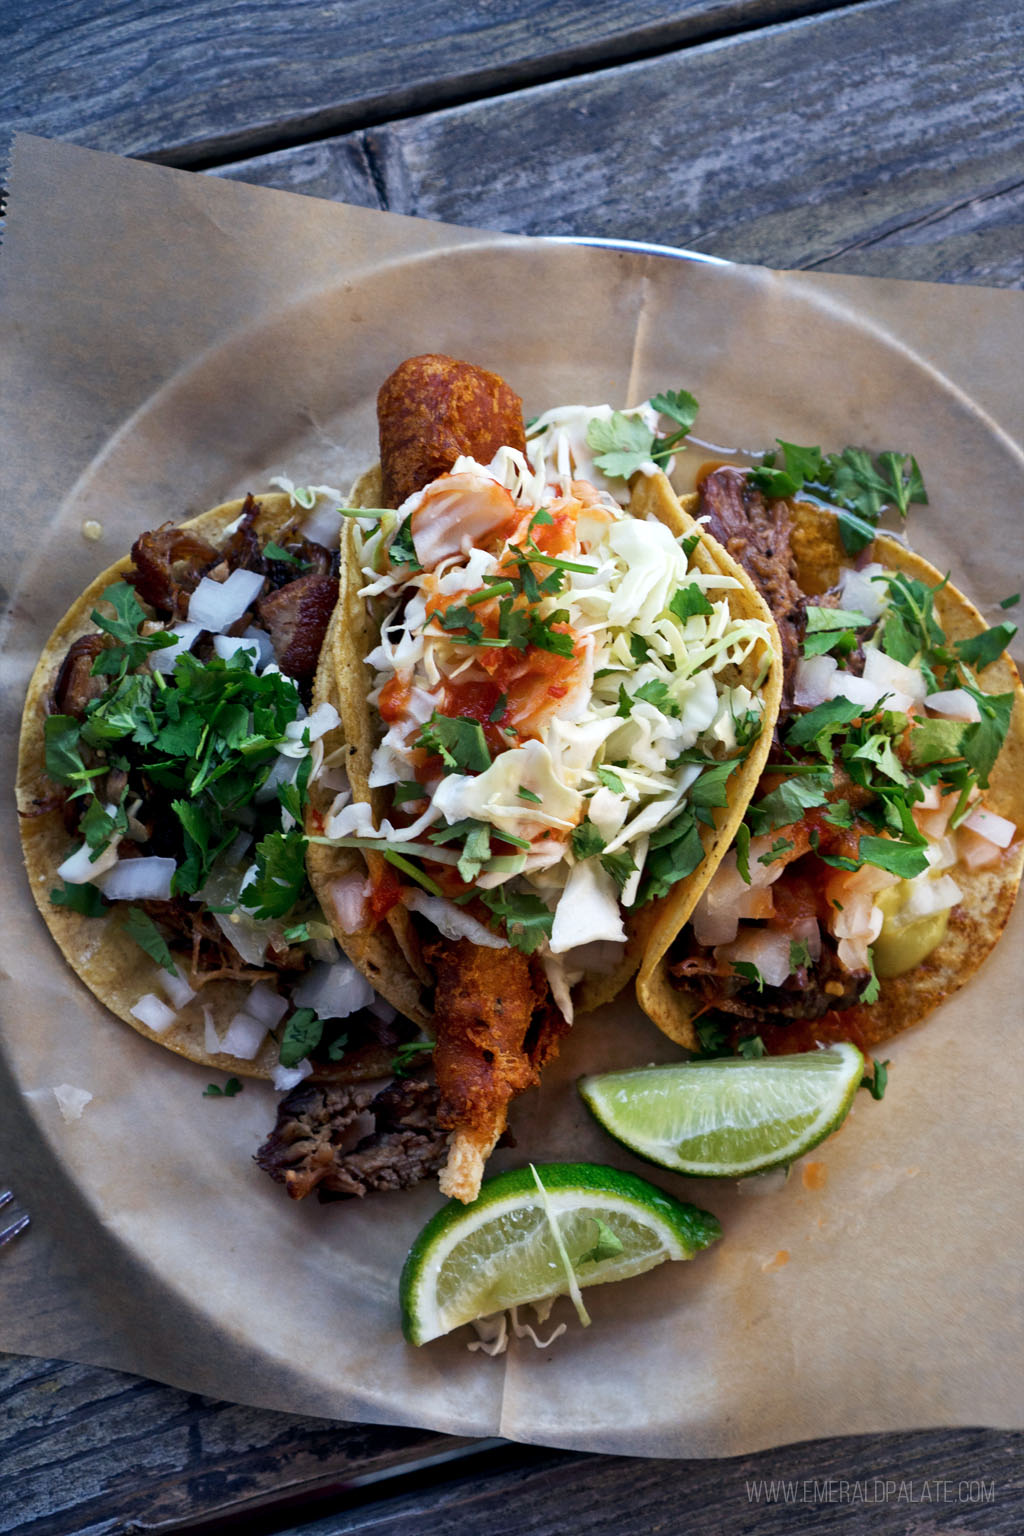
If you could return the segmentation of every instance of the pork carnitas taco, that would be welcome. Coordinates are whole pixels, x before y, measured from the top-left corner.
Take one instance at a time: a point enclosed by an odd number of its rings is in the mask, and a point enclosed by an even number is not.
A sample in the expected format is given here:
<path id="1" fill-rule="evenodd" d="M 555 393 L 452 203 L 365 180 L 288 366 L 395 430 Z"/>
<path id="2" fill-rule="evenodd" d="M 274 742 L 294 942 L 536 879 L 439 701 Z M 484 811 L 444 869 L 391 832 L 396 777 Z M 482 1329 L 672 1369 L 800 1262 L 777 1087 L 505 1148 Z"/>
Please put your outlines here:
<path id="1" fill-rule="evenodd" d="M 347 745 L 348 786 L 342 793 L 313 774 L 307 823 L 312 883 L 343 947 L 383 996 L 432 1035 L 442 1123 L 452 1134 L 441 1189 L 463 1201 L 473 1198 L 514 1096 L 535 1082 L 574 1017 L 614 997 L 639 965 L 643 949 L 663 928 L 675 934 L 687 915 L 695 872 L 712 867 L 729 843 L 767 753 L 782 683 L 771 613 L 747 576 L 684 512 L 655 460 L 645 459 L 629 487 L 600 473 L 576 428 L 611 410 L 554 411 L 524 430 L 520 402 L 503 381 L 466 363 L 430 355 L 404 363 L 379 392 L 380 466 L 361 481 L 356 499 L 367 515 L 349 519 L 343 535 L 340 600 L 318 671 L 315 699 L 341 717 L 325 744 L 330 761 Z M 650 442 L 659 404 L 683 414 L 675 396 L 631 414 Z"/>
<path id="2" fill-rule="evenodd" d="M 144 533 L 128 557 L 95 579 L 48 640 L 29 687 L 21 737 L 17 792 L 24 856 L 32 892 L 50 931 L 79 977 L 104 1004 L 134 1028 L 191 1060 L 292 1085 L 306 1071 L 356 1078 L 386 1074 L 395 1049 L 368 984 L 339 953 L 307 883 L 302 825 L 308 775 L 321 761 L 323 733 L 337 718 L 327 704 L 310 713 L 312 679 L 337 596 L 337 499 L 279 493 L 230 503 L 183 524 Z M 320 1020 L 344 1015 L 344 1030 L 319 1027 Z"/>
<path id="3" fill-rule="evenodd" d="M 819 505 L 771 496 L 758 486 L 759 474 L 721 466 L 703 480 L 693 511 L 753 577 L 774 611 L 785 656 L 783 701 L 768 761 L 744 814 L 734 845 L 705 882 L 689 921 L 675 937 L 663 933 L 648 947 L 637 983 L 640 1003 L 665 1032 L 689 1049 L 789 1052 L 849 1039 L 865 1051 L 917 1022 L 968 980 L 996 943 L 1009 917 L 1024 863 L 1024 699 L 1017 670 L 1003 651 L 1015 628 L 1007 622 L 990 626 L 943 574 L 891 537 L 879 536 Z M 843 542 L 852 527 L 855 555 Z"/>

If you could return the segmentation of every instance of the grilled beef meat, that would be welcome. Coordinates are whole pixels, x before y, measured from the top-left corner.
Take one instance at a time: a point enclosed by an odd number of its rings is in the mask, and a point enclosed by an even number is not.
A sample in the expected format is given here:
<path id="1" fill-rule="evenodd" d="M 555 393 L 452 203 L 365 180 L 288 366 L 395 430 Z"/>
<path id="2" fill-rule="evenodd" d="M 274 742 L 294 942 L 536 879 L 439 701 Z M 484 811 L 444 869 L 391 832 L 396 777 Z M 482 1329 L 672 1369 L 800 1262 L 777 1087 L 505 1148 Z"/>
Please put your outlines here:
<path id="1" fill-rule="evenodd" d="M 256 1155 L 257 1164 L 276 1181 L 284 1184 L 293 1199 L 303 1198 L 316 1188 L 319 1198 L 356 1197 L 375 1191 L 409 1187 L 439 1171 L 447 1155 L 448 1133 L 437 1124 L 439 1090 L 424 1079 L 395 1081 L 379 1092 L 362 1085 L 353 1086 L 300 1084 L 280 1103 L 276 1126 Z M 360 1128 L 357 1122 L 363 1116 L 372 1117 L 374 1128 L 351 1143 Z"/>
<path id="2" fill-rule="evenodd" d="M 255 609 L 258 620 L 269 633 L 281 672 L 295 679 L 305 681 L 313 676 L 338 594 L 338 580 L 335 575 L 303 575 L 258 600 Z"/>
<path id="3" fill-rule="evenodd" d="M 786 501 L 768 501 L 750 484 L 745 471 L 723 465 L 706 476 L 699 486 L 698 517 L 707 517 L 709 532 L 749 574 L 770 608 L 778 626 L 783 654 L 783 711 L 792 702 L 793 676 L 800 653 L 804 597 L 796 581 L 795 563 L 790 546 L 790 518 Z"/>

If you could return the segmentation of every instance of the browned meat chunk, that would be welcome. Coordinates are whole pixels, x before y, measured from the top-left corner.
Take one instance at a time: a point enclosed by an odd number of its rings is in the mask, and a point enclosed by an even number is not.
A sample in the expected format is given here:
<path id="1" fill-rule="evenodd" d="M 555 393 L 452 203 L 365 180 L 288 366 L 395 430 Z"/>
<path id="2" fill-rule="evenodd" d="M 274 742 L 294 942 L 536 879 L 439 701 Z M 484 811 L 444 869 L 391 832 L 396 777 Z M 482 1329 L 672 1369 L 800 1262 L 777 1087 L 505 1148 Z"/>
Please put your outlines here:
<path id="1" fill-rule="evenodd" d="M 449 470 L 460 455 L 469 455 L 487 464 L 499 447 L 506 445 L 526 451 L 521 399 L 500 377 L 470 364 L 441 355 L 430 354 L 405 360 L 385 382 L 378 393 L 378 414 L 384 505 L 398 508 L 406 498 Z"/>
<path id="2" fill-rule="evenodd" d="M 281 671 L 298 680 L 308 679 L 315 671 L 328 626 L 338 596 L 338 581 L 333 576 L 305 575 L 259 599 L 255 609 L 259 622 L 268 630 Z"/>
<path id="3" fill-rule="evenodd" d="M 783 654 L 783 711 L 792 700 L 794 669 L 799 658 L 804 596 L 796 581 L 795 561 L 790 548 L 791 519 L 785 500 L 768 501 L 751 485 L 745 472 L 731 467 L 720 467 L 707 476 L 699 487 L 698 516 L 709 518 L 708 531 L 749 574 L 770 608 L 778 626 Z"/>
<path id="4" fill-rule="evenodd" d="M 83 718 L 87 704 L 105 691 L 110 679 L 105 676 L 92 676 L 92 668 L 96 658 L 106 646 L 105 636 L 98 632 L 81 636 L 70 645 L 59 670 L 53 692 L 54 713 Z"/>
<path id="5" fill-rule="evenodd" d="M 153 607 L 162 618 L 184 617 L 187 613 L 189 598 L 203 575 L 222 559 L 220 552 L 198 534 L 186 529 L 166 525 L 156 530 L 142 534 L 132 547 L 132 557 L 136 570 L 134 581 L 139 596 Z"/>
<path id="6" fill-rule="evenodd" d="M 304 1081 L 279 1106 L 277 1125 L 256 1155 L 257 1164 L 276 1181 L 285 1184 L 291 1198 L 302 1198 L 316 1189 L 321 1198 L 329 1195 L 359 1197 L 373 1191 L 408 1187 L 437 1172 L 445 1160 L 448 1137 L 437 1121 L 438 1089 L 420 1079 L 394 1082 L 378 1093 L 363 1085 L 315 1085 Z M 362 1115 L 373 1116 L 374 1128 L 345 1150 L 358 1130 L 357 1122 Z"/>

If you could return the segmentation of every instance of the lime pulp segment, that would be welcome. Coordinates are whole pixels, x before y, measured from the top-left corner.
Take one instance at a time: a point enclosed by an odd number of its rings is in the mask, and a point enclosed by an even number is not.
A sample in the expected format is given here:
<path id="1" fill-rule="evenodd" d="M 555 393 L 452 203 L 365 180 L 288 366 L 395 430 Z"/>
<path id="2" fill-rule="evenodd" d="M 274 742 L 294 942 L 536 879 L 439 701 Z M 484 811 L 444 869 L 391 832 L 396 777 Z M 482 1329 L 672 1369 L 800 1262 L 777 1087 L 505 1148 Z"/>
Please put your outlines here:
<path id="1" fill-rule="evenodd" d="M 794 1161 L 839 1127 L 848 1112 L 864 1072 L 864 1059 L 854 1045 L 842 1043 L 828 1049 L 787 1056 L 701 1061 L 629 1070 L 580 1079 L 579 1092 L 603 1128 L 639 1156 L 679 1173 L 701 1176 L 740 1177 Z"/>
<path id="2" fill-rule="evenodd" d="M 422 1344 L 476 1318 L 570 1293 L 569 1278 L 549 1221 L 554 1218 L 576 1284 L 582 1288 L 636 1275 L 666 1260 L 689 1258 L 721 1235 L 716 1218 L 676 1200 L 631 1174 L 594 1165 L 537 1165 L 547 1201 L 542 1196 L 531 1168 L 516 1170 L 485 1181 L 477 1200 L 467 1207 L 452 1201 L 430 1221 L 413 1244 L 400 1281 L 404 1332 L 411 1343 Z"/>

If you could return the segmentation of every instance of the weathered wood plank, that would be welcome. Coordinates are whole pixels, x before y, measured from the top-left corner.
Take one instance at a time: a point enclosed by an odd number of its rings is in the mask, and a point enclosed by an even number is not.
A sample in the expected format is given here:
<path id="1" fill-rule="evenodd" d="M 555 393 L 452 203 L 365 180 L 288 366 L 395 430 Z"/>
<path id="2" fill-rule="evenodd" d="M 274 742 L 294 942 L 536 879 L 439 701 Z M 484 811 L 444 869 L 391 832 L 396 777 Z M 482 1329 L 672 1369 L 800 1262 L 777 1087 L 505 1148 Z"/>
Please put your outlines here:
<path id="1" fill-rule="evenodd" d="M 583 234 L 656 241 L 766 265 L 1019 286 L 1024 283 L 1024 175 L 1020 130 L 1024 100 L 1024 10 L 1000 0 L 869 0 L 869 3 L 480 102 L 376 127 L 364 133 L 223 168 L 226 176 L 387 207 L 392 211 L 518 233 Z"/>
<path id="2" fill-rule="evenodd" d="M 66 0 L 58 7 L 1 0 L 0 33 L 5 39 L 5 67 L 0 80 L 0 129 L 17 128 L 98 148 L 186 165 L 214 156 L 247 152 L 332 132 L 683 44 L 688 41 L 826 7 L 837 0 L 648 0 L 633 8 L 608 0 L 483 0 L 455 7 L 446 0 L 419 0 L 413 11 L 403 0 L 222 0 L 147 0 L 112 6 L 99 0 Z"/>
<path id="3" fill-rule="evenodd" d="M 187 1519 L 214 1519 L 224 1509 L 248 1508 L 293 1494 L 308 1499 L 323 1487 L 334 1487 L 470 1443 L 424 1431 L 350 1424 L 274 1413 L 218 1402 L 128 1375 L 74 1364 L 0 1356 L 0 1532 L 55 1536 L 76 1532 L 122 1532 L 131 1524 L 142 1529 Z"/>
<path id="4" fill-rule="evenodd" d="M 80 1366 L 0 1356 L 0 1532 L 29 1536 L 123 1536 L 130 1532 L 178 1530 L 183 1522 L 222 1530 L 230 1517 L 249 1534 L 290 1524 L 293 1536 L 328 1536 L 386 1529 L 391 1536 L 441 1536 L 457 1528 L 463 1536 L 511 1528 L 541 1536 L 569 1530 L 632 1536 L 681 1530 L 714 1514 L 715 1533 L 750 1536 L 793 1528 L 798 1506 L 801 1532 L 831 1531 L 841 1502 L 848 1536 L 951 1530 L 1013 1536 L 1024 1526 L 1024 1434 L 966 1429 L 835 1439 L 720 1461 L 648 1461 L 468 1442 L 422 1431 L 334 1423 L 224 1404 L 122 1374 Z M 763 1485 L 768 1479 L 789 1486 L 772 1498 Z M 465 1458 L 430 1467 L 448 1452 Z"/>

